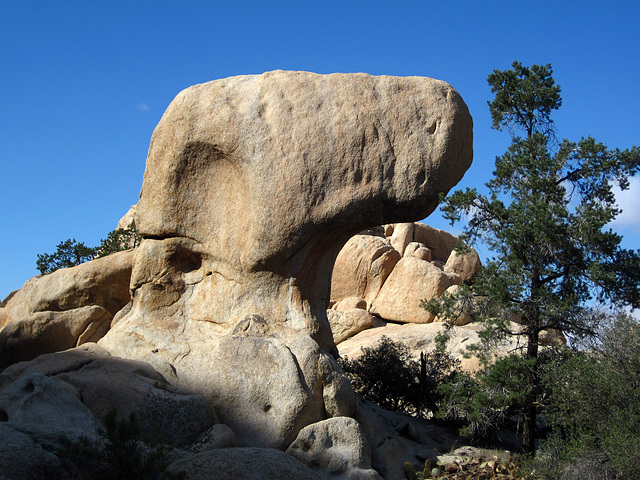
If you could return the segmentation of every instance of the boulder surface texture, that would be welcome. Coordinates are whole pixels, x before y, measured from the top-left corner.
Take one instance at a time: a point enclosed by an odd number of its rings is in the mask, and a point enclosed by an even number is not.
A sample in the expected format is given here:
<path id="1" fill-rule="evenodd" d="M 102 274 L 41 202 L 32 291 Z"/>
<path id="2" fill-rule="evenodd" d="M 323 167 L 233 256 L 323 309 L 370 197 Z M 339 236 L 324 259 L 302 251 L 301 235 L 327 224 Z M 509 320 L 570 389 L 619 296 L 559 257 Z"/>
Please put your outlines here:
<path id="1" fill-rule="evenodd" d="M 326 312 L 333 264 L 340 249 L 352 235 L 375 224 L 422 219 L 436 208 L 439 194 L 447 191 L 458 182 L 472 161 L 472 120 L 459 94 L 445 82 L 426 78 L 274 71 L 256 76 L 239 76 L 194 86 L 180 93 L 168 108 L 153 133 L 141 193 L 133 219 L 142 238 L 133 263 L 131 282 L 133 306 L 99 343 L 114 355 L 148 361 L 170 381 L 208 397 L 221 420 L 235 431 L 240 445 L 286 449 L 303 427 L 331 416 L 352 414 L 354 402 L 343 376 L 334 374 L 336 350 Z"/>
<path id="2" fill-rule="evenodd" d="M 146 362 L 156 370 L 143 373 L 154 385 L 170 385 L 185 393 L 185 404 L 211 413 L 198 415 L 208 420 L 191 431 L 202 434 L 197 454 L 205 476 L 225 452 L 209 446 L 239 445 L 261 458 L 263 447 L 285 450 L 297 440 L 300 448 L 290 468 L 305 470 L 298 478 L 316 478 L 316 468 L 348 478 L 377 478 L 377 471 L 389 472 L 387 441 L 398 442 L 400 426 L 382 435 L 382 425 L 359 407 L 359 401 L 333 357 L 337 352 L 326 311 L 330 297 L 331 274 L 337 254 L 351 236 L 371 226 L 423 219 L 437 207 L 440 194 L 447 192 L 460 180 L 472 161 L 472 118 L 458 93 L 445 82 L 426 78 L 274 71 L 259 75 L 233 77 L 190 87 L 176 96 L 153 133 L 140 198 L 131 218 L 143 240 L 123 262 L 131 281 L 114 311 L 94 298 L 59 308 L 66 310 L 96 305 L 108 312 L 102 325 L 110 329 L 90 337 L 101 346 L 92 355 L 113 357 Z M 60 375 L 53 379 L 42 371 L 16 379 L 3 393 L 12 418 L 16 418 L 23 381 L 49 392 L 65 391 L 68 401 L 86 414 L 89 430 L 98 404 L 90 402 L 96 392 L 87 382 L 87 375 Z M 400 256 L 384 245 L 361 269 L 377 278 L 356 295 L 371 300 Z M 332 450 L 301 453 L 308 435 L 336 443 Z M 140 387 L 136 381 L 133 389 L 140 404 L 163 396 Z M 132 377 L 114 366 L 113 375 L 128 385 Z M 68 341 L 66 347 L 80 345 L 88 333 Z M 360 439 L 356 450 L 345 447 L 351 437 Z M 401 468 L 393 475 L 385 473 L 384 478 L 401 478 Z M 116 395 L 124 411 L 130 405 Z M 193 469 L 189 478 L 200 478 Z"/>

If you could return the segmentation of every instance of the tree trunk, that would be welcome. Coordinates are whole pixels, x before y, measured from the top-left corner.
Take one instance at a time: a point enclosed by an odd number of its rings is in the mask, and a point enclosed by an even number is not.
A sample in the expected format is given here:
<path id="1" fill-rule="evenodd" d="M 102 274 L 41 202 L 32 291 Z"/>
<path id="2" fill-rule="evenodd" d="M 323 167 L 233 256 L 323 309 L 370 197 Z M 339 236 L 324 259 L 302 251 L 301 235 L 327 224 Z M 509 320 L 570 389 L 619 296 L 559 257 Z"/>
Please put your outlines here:
<path id="1" fill-rule="evenodd" d="M 524 453 L 531 454 L 535 454 L 536 426 L 536 404 L 539 378 L 538 377 L 538 351 L 539 333 L 536 320 L 535 325 L 530 325 L 530 330 L 528 334 L 528 345 L 526 355 L 526 359 L 534 359 L 535 362 L 529 374 L 529 391 L 525 398 L 525 402 L 523 410 L 523 418 L 524 422 L 523 429 L 523 449 Z"/>

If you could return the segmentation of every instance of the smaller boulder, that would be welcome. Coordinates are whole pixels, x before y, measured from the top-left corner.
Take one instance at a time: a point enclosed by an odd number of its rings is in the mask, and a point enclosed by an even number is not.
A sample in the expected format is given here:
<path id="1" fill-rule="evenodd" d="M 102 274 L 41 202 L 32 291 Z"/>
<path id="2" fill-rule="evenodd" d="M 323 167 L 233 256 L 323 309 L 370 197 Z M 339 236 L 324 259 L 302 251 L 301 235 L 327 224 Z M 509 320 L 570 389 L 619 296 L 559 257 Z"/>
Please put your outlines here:
<path id="1" fill-rule="evenodd" d="M 370 312 L 386 320 L 404 323 L 431 323 L 434 319 L 433 315 L 420 307 L 421 300 L 440 296 L 451 284 L 450 278 L 432 263 L 410 256 L 405 256 L 398 263 L 386 281 L 370 308 Z"/>
<path id="2" fill-rule="evenodd" d="M 321 476 L 291 456 L 281 451 L 275 449 L 248 447 L 240 448 L 222 448 L 186 456 L 173 462 L 168 469 L 169 473 L 178 474 L 183 471 L 185 480 L 209 480 L 213 478 L 224 478 L 238 480 L 261 480 L 266 479 L 283 480 L 287 479 L 306 480 L 320 480 Z"/>
<path id="3" fill-rule="evenodd" d="M 432 261 L 432 253 L 430 249 L 423 244 L 419 242 L 412 242 L 407 245 L 403 256 L 411 256 L 428 262 Z"/>
<path id="4" fill-rule="evenodd" d="M 334 341 L 337 344 L 351 337 L 364 330 L 375 326 L 375 319 L 370 313 L 362 309 L 355 308 L 347 310 L 327 310 L 327 315 L 333 335 Z"/>
<path id="5" fill-rule="evenodd" d="M 481 265 L 480 258 L 476 250 L 471 247 L 470 246 L 468 251 L 463 253 L 453 250 L 449 256 L 444 267 L 444 272 L 460 275 L 462 282 L 468 283 L 478 271 Z"/>
<path id="6" fill-rule="evenodd" d="M 301 430 L 296 439 L 288 448 L 286 452 L 318 473 L 324 479 L 365 480 L 376 480 L 381 478 L 377 472 L 371 468 L 371 449 L 362 429 L 356 420 L 346 417 L 335 417 L 309 425 Z"/>

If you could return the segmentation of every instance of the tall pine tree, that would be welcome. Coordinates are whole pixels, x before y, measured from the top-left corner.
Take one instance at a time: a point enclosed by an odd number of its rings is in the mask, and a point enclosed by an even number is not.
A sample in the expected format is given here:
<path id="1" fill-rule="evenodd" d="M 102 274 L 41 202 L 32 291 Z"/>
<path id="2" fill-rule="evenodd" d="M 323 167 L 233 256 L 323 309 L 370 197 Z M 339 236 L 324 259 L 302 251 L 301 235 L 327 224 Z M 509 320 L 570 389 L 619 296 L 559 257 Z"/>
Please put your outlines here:
<path id="1" fill-rule="evenodd" d="M 561 106 L 560 87 L 554 82 L 551 65 L 526 67 L 515 61 L 509 71 L 494 70 L 487 79 L 495 98 L 489 104 L 494 129 L 509 131 L 512 142 L 506 153 L 496 159 L 494 176 L 486 185 L 489 193 L 485 195 L 474 189 L 455 192 L 444 201 L 442 209 L 452 225 L 460 221 L 466 222 L 462 238 L 465 243 L 486 242 L 493 255 L 479 273 L 471 290 L 475 317 L 486 325 L 484 339 L 494 339 L 517 334 L 525 339 L 521 357 L 526 368 L 526 390 L 522 396 L 523 434 L 523 450 L 534 452 L 537 401 L 540 392 L 539 363 L 539 340 L 541 331 L 554 329 L 569 335 L 588 335 L 592 333 L 590 306 L 596 302 L 640 307 L 640 251 L 621 249 L 621 237 L 608 226 L 619 213 L 613 191 L 614 185 L 624 190 L 629 187 L 628 179 L 640 170 L 640 150 L 636 147 L 626 150 L 612 150 L 590 137 L 575 142 L 557 140 L 551 113 Z M 455 302 L 432 302 L 431 307 L 443 313 L 443 305 L 455 305 Z M 514 318 L 519 323 L 518 328 L 512 328 Z"/>

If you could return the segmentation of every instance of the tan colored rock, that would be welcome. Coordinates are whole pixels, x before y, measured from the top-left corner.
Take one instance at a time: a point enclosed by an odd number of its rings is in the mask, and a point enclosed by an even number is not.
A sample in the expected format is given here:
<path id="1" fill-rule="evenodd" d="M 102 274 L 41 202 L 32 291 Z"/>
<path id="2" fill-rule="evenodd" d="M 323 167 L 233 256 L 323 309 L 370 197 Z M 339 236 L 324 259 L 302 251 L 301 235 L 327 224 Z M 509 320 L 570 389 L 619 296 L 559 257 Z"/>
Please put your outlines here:
<path id="1" fill-rule="evenodd" d="M 400 258 L 400 254 L 383 238 L 370 235 L 356 235 L 347 242 L 338 255 L 332 271 L 331 284 L 331 300 L 338 301 L 354 296 L 362 298 L 369 304 L 374 300 L 386 279 Z"/>
<path id="2" fill-rule="evenodd" d="M 29 378 L 40 378 L 44 389 L 52 388 L 53 395 L 63 400 L 62 394 L 56 392 L 64 390 L 72 393 L 67 402 L 79 402 L 81 413 L 73 413 L 72 407 L 61 405 L 51 399 L 30 400 L 30 402 L 45 402 L 40 408 L 52 415 L 52 419 L 34 418 L 45 427 L 59 418 L 80 429 L 82 416 L 100 421 L 114 408 L 120 418 L 126 418 L 131 414 L 135 414 L 143 439 L 159 441 L 175 446 L 182 446 L 188 444 L 219 420 L 204 397 L 171 385 L 146 363 L 114 357 L 92 342 L 74 349 L 43 355 L 31 361 L 12 365 L 0 374 L 0 399 L 5 392 Z M 95 427 L 92 419 L 88 427 L 82 428 L 82 432 L 95 433 Z M 55 424 L 48 429 L 55 432 L 58 427 L 61 431 L 69 428 Z M 24 418 L 34 415 L 30 409 L 23 413 Z M 12 417 L 17 423 L 19 417 Z"/>
<path id="3" fill-rule="evenodd" d="M 459 253 L 454 250 L 451 253 L 444 267 L 444 271 L 448 273 L 453 273 L 459 275 L 463 282 L 469 282 L 478 271 L 481 265 L 481 262 L 477 251 L 471 247 L 469 247 L 469 251 L 464 253 Z"/>
<path id="4" fill-rule="evenodd" d="M 123 251 L 70 268 L 60 269 L 50 274 L 31 278 L 22 288 L 11 295 L 0 310 L 0 370 L 15 362 L 33 359 L 41 354 L 64 350 L 100 339 L 108 330 L 114 315 L 131 301 L 129 287 L 134 251 Z"/>
<path id="5" fill-rule="evenodd" d="M 345 311 L 354 309 L 358 309 L 367 310 L 367 302 L 363 299 L 359 297 L 348 297 L 344 298 L 333 305 L 332 309 L 338 311 Z"/>
<path id="6" fill-rule="evenodd" d="M 562 331 L 555 329 L 548 329 L 540 332 L 539 337 L 539 341 L 541 345 L 550 346 L 563 346 L 567 344 L 567 340 Z"/>
<path id="7" fill-rule="evenodd" d="M 349 480 L 382 480 L 379 474 L 371 468 L 371 449 L 363 430 L 356 420 L 346 417 L 335 417 L 308 426 L 301 430 L 295 441 L 287 448 L 286 452 L 315 471 L 324 479 Z"/>
<path id="8" fill-rule="evenodd" d="M 222 448 L 186 456 L 173 462 L 168 468 L 168 472 L 176 474 L 184 472 L 186 480 L 210 480 L 214 478 L 222 478 L 238 480 L 259 480 L 268 479 L 283 480 L 287 479 L 304 480 L 320 480 L 321 478 L 318 474 L 291 456 L 281 451 L 263 448 L 246 448 Z"/>
<path id="9" fill-rule="evenodd" d="M 451 252 L 458 241 L 457 237 L 447 232 L 422 223 L 415 223 L 414 226 L 413 237 L 413 241 L 422 243 L 428 247 L 432 252 L 432 259 L 446 263 L 449 257 Z"/>
<path id="10" fill-rule="evenodd" d="M 407 245 L 404 252 L 404 256 L 412 256 L 416 258 L 430 262 L 432 258 L 431 250 L 423 244 L 419 242 L 412 242 Z"/>
<path id="11" fill-rule="evenodd" d="M 165 112 L 152 137 L 135 223 L 143 239 L 136 252 L 131 281 L 133 304 L 99 343 L 118 356 L 146 360 L 174 383 L 207 396 L 219 416 L 237 435 L 239 444 L 285 448 L 304 426 L 353 408 L 339 375 L 331 375 L 329 354 L 336 350 L 327 316 L 333 262 L 347 239 L 363 229 L 391 221 L 409 221 L 424 217 L 436 208 L 439 195 L 456 184 L 470 164 L 472 155 L 472 123 L 467 109 L 457 93 L 445 83 L 425 78 L 374 77 L 363 74 L 318 75 L 309 73 L 276 71 L 261 75 L 237 77 L 197 85 L 180 93 Z"/>
<path id="12" fill-rule="evenodd" d="M 434 320 L 434 316 L 419 306 L 422 299 L 428 300 L 441 295 L 451 284 L 450 279 L 439 269 L 431 263 L 409 256 L 401 259 L 387 279 L 370 308 L 370 312 L 386 320 L 405 323 L 429 323 Z"/>
<path id="13" fill-rule="evenodd" d="M 463 299 L 457 299 L 454 312 L 455 318 L 444 318 L 436 317 L 435 322 L 445 322 L 443 321 L 451 322 L 455 326 L 463 326 L 469 324 L 471 320 L 471 305 L 467 305 Z M 445 293 L 454 296 L 458 294 L 461 288 L 460 284 L 454 284 L 445 291 Z"/>
<path id="14" fill-rule="evenodd" d="M 32 359 L 42 354 L 64 350 L 78 346 L 90 341 L 97 341 L 107 332 L 110 326 L 112 317 L 105 309 L 99 306 L 93 305 L 60 312 L 52 311 L 36 312 L 20 321 L 11 322 L 0 331 L 0 351 L 2 355 L 0 362 L 0 371 L 14 363 Z"/>
<path id="15" fill-rule="evenodd" d="M 391 245 L 403 255 L 407 255 L 405 251 L 409 244 L 416 242 L 431 250 L 431 260 L 445 263 L 458 240 L 457 237 L 447 232 L 422 223 L 413 223 L 407 223 L 393 224 L 391 228 L 384 231 L 391 233 L 390 240 Z"/>
<path id="16" fill-rule="evenodd" d="M 153 134 L 135 222 L 142 236 L 167 245 L 141 248 L 136 259 L 132 283 L 135 290 L 149 284 L 168 289 L 165 296 L 193 297 L 200 306 L 199 319 L 226 324 L 230 330 L 248 314 L 257 314 L 271 322 L 292 318 L 290 322 L 319 340 L 324 349 L 332 349 L 324 311 L 331 263 L 347 238 L 362 229 L 397 217 L 422 218 L 438 204 L 438 194 L 452 187 L 468 167 L 472 158 L 471 123 L 467 108 L 453 89 L 443 82 L 417 77 L 374 77 L 363 74 L 318 75 L 309 73 L 276 71 L 254 76 L 235 77 L 194 86 L 180 93 L 166 111 Z M 192 292 L 179 293 L 181 283 L 194 286 Z M 163 278 L 163 261 L 173 272 Z M 211 292 L 217 292 L 218 302 L 207 301 Z"/>
<path id="17" fill-rule="evenodd" d="M 428 324 L 399 324 L 389 323 L 380 327 L 365 330 L 338 345 L 340 356 L 354 359 L 361 355 L 361 348 L 372 348 L 378 343 L 381 337 L 385 336 L 396 342 L 400 342 L 407 346 L 410 352 L 417 359 L 421 352 L 430 351 L 435 348 L 435 339 L 438 334 L 445 331 L 445 326 L 439 322 Z M 450 330 L 450 339 L 447 345 L 447 350 L 451 355 L 460 360 L 464 370 L 472 372 L 477 370 L 480 366 L 479 360 L 474 355 L 470 358 L 464 358 L 467 346 L 481 342 L 479 334 L 484 328 L 483 324 L 471 323 L 464 326 L 458 326 Z M 517 338 L 510 338 L 506 344 L 496 349 L 496 355 L 501 355 L 518 347 Z M 516 329 L 517 325 L 512 323 L 511 328 Z"/>
<path id="18" fill-rule="evenodd" d="M 130 228 L 135 227 L 135 214 L 137 205 L 132 205 L 125 215 L 120 219 L 116 228 L 117 229 L 125 230 Z"/>
<path id="19" fill-rule="evenodd" d="M 439 427 L 432 422 L 385 410 L 372 403 L 360 398 L 355 418 L 358 422 L 369 442 L 372 452 L 372 467 L 386 480 L 405 480 L 403 463 L 409 461 L 415 464 L 424 463 L 425 459 L 429 458 L 435 463 L 437 456 L 442 451 L 449 451 L 460 439 L 445 429 Z"/>
<path id="20" fill-rule="evenodd" d="M 368 311 L 361 309 L 351 309 L 347 310 L 328 310 L 327 313 L 330 325 L 332 330 L 334 341 L 337 344 L 354 335 L 363 330 L 373 327 L 376 323 L 375 319 Z"/>
<path id="21" fill-rule="evenodd" d="M 121 357 L 141 359 L 149 363 L 173 383 L 204 395 L 215 410 L 221 423 L 228 425 L 234 432 L 241 446 L 265 446 L 284 449 L 294 440 L 301 428 L 335 414 L 351 415 L 354 407 L 353 393 L 345 376 L 335 374 L 338 368 L 330 355 L 320 349 L 315 341 L 286 326 L 274 326 L 257 316 L 250 317 L 239 324 L 233 333 L 222 335 L 216 331 L 217 326 L 209 322 L 182 322 L 179 316 L 167 318 L 149 325 L 139 325 L 134 315 L 121 320 L 113 329 L 124 328 L 118 335 L 107 334 L 98 344 Z"/>
<path id="22" fill-rule="evenodd" d="M 416 225 L 412 222 L 410 223 L 406 223 L 394 224 L 392 234 L 390 240 L 392 246 L 402 255 L 404 255 L 405 250 L 408 245 L 413 242 L 414 236 L 414 225 Z"/>

